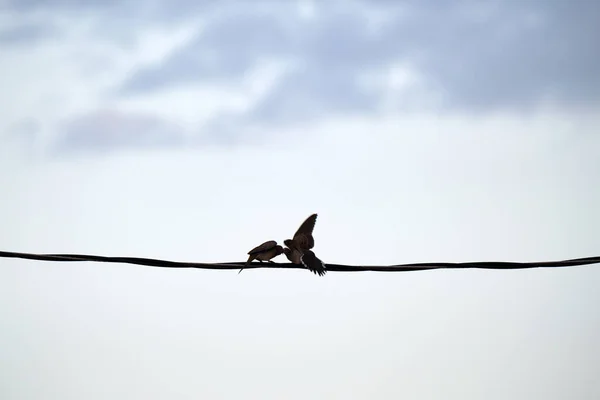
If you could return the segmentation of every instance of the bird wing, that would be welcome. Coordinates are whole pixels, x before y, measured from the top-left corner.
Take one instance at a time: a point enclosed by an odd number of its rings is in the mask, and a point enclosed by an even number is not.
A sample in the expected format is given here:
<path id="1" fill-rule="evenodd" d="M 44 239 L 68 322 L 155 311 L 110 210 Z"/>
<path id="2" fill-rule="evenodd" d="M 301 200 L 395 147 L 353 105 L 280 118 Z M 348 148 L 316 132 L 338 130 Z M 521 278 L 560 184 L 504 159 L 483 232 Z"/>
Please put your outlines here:
<path id="1" fill-rule="evenodd" d="M 317 214 L 313 214 L 304 221 L 293 236 L 293 240 L 299 244 L 301 248 L 310 249 L 314 247 L 314 238 L 312 237 L 312 233 L 316 224 Z"/>
<path id="2" fill-rule="evenodd" d="M 272 249 L 276 247 L 277 246 L 277 242 L 273 240 L 270 240 L 254 248 L 247 253 L 248 254 L 250 255 L 264 252 Z"/>
<path id="3" fill-rule="evenodd" d="M 312 272 L 321 276 L 325 275 L 327 271 L 325 266 L 323 262 L 318 258 L 316 256 L 312 251 L 308 250 L 301 256 L 300 260 L 303 265 Z"/>

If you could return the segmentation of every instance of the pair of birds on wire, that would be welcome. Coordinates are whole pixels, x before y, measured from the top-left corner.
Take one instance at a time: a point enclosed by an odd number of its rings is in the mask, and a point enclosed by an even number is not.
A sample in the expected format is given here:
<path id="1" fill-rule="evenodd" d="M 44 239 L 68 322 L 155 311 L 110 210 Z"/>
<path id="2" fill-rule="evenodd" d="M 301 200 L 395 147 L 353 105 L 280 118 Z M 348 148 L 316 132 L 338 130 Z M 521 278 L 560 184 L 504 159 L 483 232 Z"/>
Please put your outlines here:
<path id="1" fill-rule="evenodd" d="M 294 235 L 292 239 L 288 239 L 284 240 L 285 248 L 278 244 L 273 240 L 268 241 L 256 247 L 248 252 L 249 257 L 248 260 L 238 273 L 241 271 L 254 260 L 261 262 L 266 261 L 272 263 L 271 259 L 281 254 L 285 254 L 289 261 L 295 264 L 302 265 L 317 275 L 322 276 L 327 272 L 326 268 L 323 262 L 316 257 L 315 253 L 311 250 L 314 246 L 314 239 L 312 234 L 317 218 L 317 214 L 312 214 L 303 222 Z"/>

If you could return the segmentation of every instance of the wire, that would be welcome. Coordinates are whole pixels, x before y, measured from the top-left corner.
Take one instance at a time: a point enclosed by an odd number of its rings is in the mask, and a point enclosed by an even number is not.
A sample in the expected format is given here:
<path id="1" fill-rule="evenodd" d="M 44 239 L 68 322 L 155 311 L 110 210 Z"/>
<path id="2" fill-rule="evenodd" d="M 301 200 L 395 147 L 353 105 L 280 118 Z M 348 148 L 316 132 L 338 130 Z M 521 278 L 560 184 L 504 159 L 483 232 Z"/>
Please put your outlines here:
<path id="1" fill-rule="evenodd" d="M 37 254 L 0 251 L 0 257 L 50 261 L 75 262 L 89 261 L 96 262 L 123 263 L 166 268 L 191 268 L 225 270 L 236 270 L 242 267 L 246 269 L 255 268 L 296 268 L 305 269 L 302 265 L 287 263 L 266 263 L 254 262 L 244 266 L 245 262 L 205 263 L 181 262 L 146 258 L 130 257 L 113 257 L 77 254 Z M 493 261 L 456 263 L 438 262 L 404 264 L 384 266 L 370 266 L 331 264 L 326 264 L 327 271 L 348 272 L 370 271 L 387 272 L 400 272 L 442 269 L 459 269 L 470 268 L 503 270 L 507 269 L 550 268 L 578 266 L 600 263 L 600 256 L 574 259 L 558 261 L 534 262 L 503 262 Z"/>

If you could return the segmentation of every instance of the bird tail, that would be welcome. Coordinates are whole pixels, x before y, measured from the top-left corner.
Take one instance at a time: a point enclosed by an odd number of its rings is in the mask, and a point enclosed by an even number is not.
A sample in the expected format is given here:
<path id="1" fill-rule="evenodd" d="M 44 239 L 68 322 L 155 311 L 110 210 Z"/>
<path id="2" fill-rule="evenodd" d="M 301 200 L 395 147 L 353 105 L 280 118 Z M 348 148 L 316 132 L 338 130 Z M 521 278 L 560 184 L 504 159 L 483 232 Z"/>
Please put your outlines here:
<path id="1" fill-rule="evenodd" d="M 242 272 L 243 269 L 249 265 L 254 258 L 251 256 L 250 256 L 247 261 L 244 265 L 239 271 L 238 274 Z"/>
<path id="2" fill-rule="evenodd" d="M 324 276 L 327 271 L 324 263 L 318 258 L 316 256 L 313 251 L 307 250 L 309 251 L 305 251 L 301 258 L 301 261 L 304 266 L 312 272 L 320 276 Z"/>

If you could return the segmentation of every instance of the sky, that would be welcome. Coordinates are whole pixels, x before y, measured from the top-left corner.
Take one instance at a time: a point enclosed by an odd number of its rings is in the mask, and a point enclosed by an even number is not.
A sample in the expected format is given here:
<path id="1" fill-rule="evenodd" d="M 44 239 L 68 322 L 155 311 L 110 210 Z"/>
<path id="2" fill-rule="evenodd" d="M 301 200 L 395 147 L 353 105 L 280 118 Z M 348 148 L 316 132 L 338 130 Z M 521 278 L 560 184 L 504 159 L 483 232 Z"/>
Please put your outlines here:
<path id="1" fill-rule="evenodd" d="M 540 261 L 599 256 L 600 224 L 600 52 L 597 47 L 600 3 L 589 1 L 333 1 L 257 2 L 172 0 L 124 1 L 2 0 L 0 10 L 0 250 L 39 253 L 76 253 L 204 262 L 243 261 L 248 251 L 264 241 L 288 239 L 307 216 L 318 212 L 314 251 L 325 263 L 383 265 L 418 262 Z M 252 269 L 243 271 L 175 270 L 121 264 L 67 263 L 0 258 L 0 398 L 4 399 L 373 399 L 599 399 L 600 266 L 503 271 L 471 270 L 408 272 L 331 272 L 321 279 L 305 270 Z"/>

